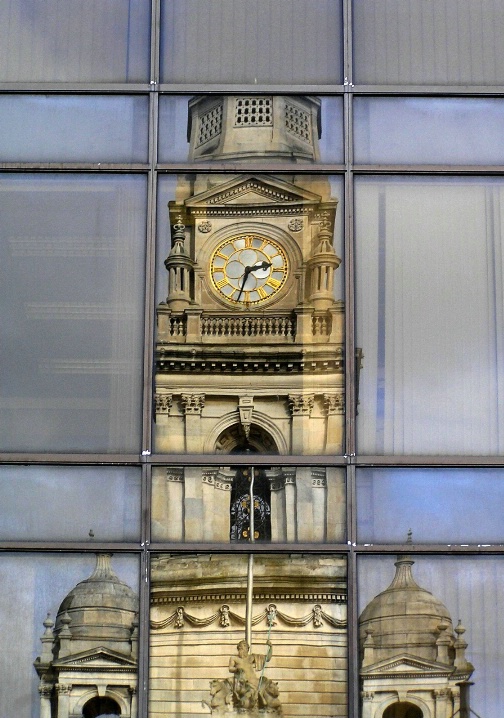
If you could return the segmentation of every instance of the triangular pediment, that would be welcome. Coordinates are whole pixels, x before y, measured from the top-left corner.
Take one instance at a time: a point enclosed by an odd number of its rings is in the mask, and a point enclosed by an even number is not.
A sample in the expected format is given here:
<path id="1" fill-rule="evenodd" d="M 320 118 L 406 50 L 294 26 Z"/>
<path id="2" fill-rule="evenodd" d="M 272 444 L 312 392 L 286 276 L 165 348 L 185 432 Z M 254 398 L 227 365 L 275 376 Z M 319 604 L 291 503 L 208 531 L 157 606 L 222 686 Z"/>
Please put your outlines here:
<path id="1" fill-rule="evenodd" d="M 321 202 L 320 196 L 305 189 L 275 177 L 264 177 L 260 175 L 249 175 L 249 176 L 234 178 L 226 183 L 205 191 L 186 200 L 185 205 L 189 210 L 206 207 L 246 206 L 270 205 L 274 204 L 281 205 L 315 205 Z"/>
<path id="2" fill-rule="evenodd" d="M 70 655 L 59 659 L 53 663 L 54 667 L 70 669 L 88 668 L 91 666 L 94 668 L 106 668 L 119 667 L 136 668 L 137 662 L 130 657 L 103 647 L 96 648 Z"/>
<path id="3" fill-rule="evenodd" d="M 365 667 L 361 669 L 361 675 L 367 677 L 371 676 L 378 677 L 381 675 L 408 674 L 412 675 L 447 674 L 453 673 L 453 667 L 451 666 L 405 654 L 400 654 L 389 659 L 385 659 Z"/>

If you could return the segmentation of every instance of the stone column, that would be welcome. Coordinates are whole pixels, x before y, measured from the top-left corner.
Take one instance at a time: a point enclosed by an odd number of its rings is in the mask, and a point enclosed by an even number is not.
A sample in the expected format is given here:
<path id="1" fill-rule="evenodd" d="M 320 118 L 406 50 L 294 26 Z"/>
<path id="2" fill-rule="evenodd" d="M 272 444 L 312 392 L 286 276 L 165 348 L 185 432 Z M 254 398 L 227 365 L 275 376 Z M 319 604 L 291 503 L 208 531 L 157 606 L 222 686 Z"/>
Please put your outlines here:
<path id="1" fill-rule="evenodd" d="M 203 501 L 203 492 L 202 471 L 201 467 L 196 467 L 185 467 L 185 490 L 184 505 L 185 541 L 202 541 L 206 536 L 206 528 L 204 524 L 205 519 Z"/>
<path id="2" fill-rule="evenodd" d="M 215 513 L 213 522 L 214 530 L 214 540 L 224 542 L 229 540 L 230 532 L 230 505 L 232 481 L 217 472 L 214 479 L 214 485 L 213 489 L 214 493 L 214 503 Z"/>
<path id="3" fill-rule="evenodd" d="M 434 690 L 435 708 L 435 718 L 448 718 L 448 706 L 449 690 L 446 688 L 442 688 L 444 689 Z"/>
<path id="4" fill-rule="evenodd" d="M 271 540 L 274 542 L 283 542 L 287 541 L 286 521 L 286 502 L 285 477 L 282 476 L 270 481 L 271 495 Z"/>
<path id="5" fill-rule="evenodd" d="M 136 686 L 131 686 L 128 688 L 131 697 L 130 710 L 130 718 L 137 718 L 137 705 L 138 701 L 137 696 L 137 690 Z"/>
<path id="6" fill-rule="evenodd" d="M 362 700 L 362 718 L 373 718 L 374 708 L 374 692 L 370 691 L 363 690 L 361 694 Z"/>
<path id="7" fill-rule="evenodd" d="M 312 473 L 311 467 L 298 467 L 296 472 L 297 520 L 297 535 L 298 541 L 302 541 L 309 542 L 314 541 L 313 506 Z"/>
<path id="8" fill-rule="evenodd" d="M 51 718 L 51 699 L 52 685 L 48 684 L 41 683 L 38 688 L 40 696 L 40 718 Z"/>
<path id="9" fill-rule="evenodd" d="M 190 454 L 201 453 L 202 449 L 201 414 L 205 403 L 205 394 L 184 394 L 181 395 L 181 401 L 185 417 L 185 451 Z"/>
<path id="10" fill-rule="evenodd" d="M 297 541 L 297 524 L 296 501 L 296 469 L 284 469 L 285 477 L 285 512 L 286 538 L 287 542 L 293 542 Z"/>
<path id="11" fill-rule="evenodd" d="M 58 718 L 69 718 L 69 707 L 70 697 L 72 686 L 67 684 L 60 684 L 56 684 L 56 688 L 58 699 Z"/>
<path id="12" fill-rule="evenodd" d="M 312 394 L 293 394 L 288 397 L 291 414 L 291 450 L 293 454 L 303 455 L 307 452 L 309 440 L 309 424 L 311 413 L 313 409 L 315 396 Z"/>
<path id="13" fill-rule="evenodd" d="M 318 542 L 322 542 L 326 540 L 327 532 L 327 484 L 325 468 L 317 468 L 312 469 L 312 480 L 313 524 L 313 536 L 312 540 Z"/>
<path id="14" fill-rule="evenodd" d="M 339 467 L 326 467 L 326 481 L 327 485 L 326 494 L 327 515 L 326 524 L 326 540 L 329 542 L 338 542 L 342 541 L 345 534 L 344 528 L 346 524 L 345 481 L 342 471 Z"/>
<path id="15" fill-rule="evenodd" d="M 201 472 L 201 485 L 203 508 L 203 520 L 205 529 L 204 536 L 205 540 L 213 541 L 217 540 L 216 535 L 216 513 L 220 512 L 218 506 L 214 508 L 214 502 L 216 499 L 215 493 L 214 476 L 203 470 Z"/>
<path id="16" fill-rule="evenodd" d="M 324 454 L 336 454 L 341 452 L 343 445 L 344 404 L 344 393 L 342 391 L 338 393 L 324 394 L 324 406 L 326 414 L 326 432 Z"/>
<path id="17" fill-rule="evenodd" d="M 166 470 L 165 487 L 166 503 L 166 526 L 165 528 L 166 540 L 176 541 L 180 541 L 184 540 L 183 512 L 184 502 L 184 469 L 179 467 L 168 467 Z"/>

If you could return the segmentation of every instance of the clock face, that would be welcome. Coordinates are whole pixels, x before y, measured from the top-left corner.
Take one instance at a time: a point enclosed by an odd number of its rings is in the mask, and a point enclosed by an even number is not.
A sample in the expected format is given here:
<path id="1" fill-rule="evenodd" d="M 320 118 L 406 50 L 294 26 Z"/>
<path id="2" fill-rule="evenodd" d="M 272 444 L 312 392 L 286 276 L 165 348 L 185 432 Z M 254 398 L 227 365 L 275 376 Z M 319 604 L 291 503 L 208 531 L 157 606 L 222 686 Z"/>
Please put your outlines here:
<path id="1" fill-rule="evenodd" d="M 288 276 L 288 264 L 286 255 L 283 249 L 275 240 L 253 233 L 237 235 L 222 242 L 212 254 L 210 271 L 212 283 L 221 296 L 230 302 L 245 306 L 262 304 L 267 302 L 280 291 Z"/>

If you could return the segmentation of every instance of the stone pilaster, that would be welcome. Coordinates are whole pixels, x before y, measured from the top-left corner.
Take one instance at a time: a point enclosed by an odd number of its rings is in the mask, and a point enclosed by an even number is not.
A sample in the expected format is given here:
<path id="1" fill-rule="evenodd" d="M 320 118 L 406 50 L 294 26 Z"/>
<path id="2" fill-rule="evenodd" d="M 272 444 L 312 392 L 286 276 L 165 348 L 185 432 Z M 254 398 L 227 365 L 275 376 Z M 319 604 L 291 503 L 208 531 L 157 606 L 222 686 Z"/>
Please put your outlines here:
<path id="1" fill-rule="evenodd" d="M 51 718 L 51 702 L 52 684 L 46 684 L 42 680 L 38 688 L 40 696 L 40 718 Z"/>
<path id="2" fill-rule="evenodd" d="M 201 419 L 202 411 L 205 404 L 205 394 L 188 394 L 185 393 L 181 395 L 181 402 L 185 419 L 185 449 L 188 454 L 202 453 L 202 442 Z"/>
<path id="3" fill-rule="evenodd" d="M 56 684 L 56 689 L 58 700 L 58 718 L 69 718 L 70 697 L 72 686 L 68 684 L 61 684 Z"/>
<path id="4" fill-rule="evenodd" d="M 296 470 L 285 470 L 285 503 L 286 525 L 286 540 L 289 542 L 293 542 L 297 541 L 297 526 L 296 497 Z"/>
<path id="5" fill-rule="evenodd" d="M 362 718 L 373 718 L 374 712 L 374 693 L 371 691 L 363 690 L 361 694 L 362 702 Z"/>
<path id="6" fill-rule="evenodd" d="M 309 421 L 314 405 L 314 394 L 292 394 L 288 397 L 291 416 L 291 441 L 292 453 L 302 455 L 309 452 L 306 451 L 309 441 Z"/>
<path id="7" fill-rule="evenodd" d="M 449 703 L 450 693 L 449 689 L 444 688 L 442 689 L 434 690 L 433 694 L 435 701 L 435 718 L 448 718 L 452 714 L 448 711 L 449 707 Z"/>
<path id="8" fill-rule="evenodd" d="M 323 395 L 325 414 L 326 412 L 326 426 L 325 449 L 325 454 L 335 454 L 341 451 L 343 442 L 344 404 L 344 393 L 342 392 L 327 394 Z"/>
<path id="9" fill-rule="evenodd" d="M 166 495 L 166 540 L 179 541 L 184 540 L 183 514 L 184 496 L 184 469 L 179 467 L 169 467 L 166 471 L 165 487 Z"/>

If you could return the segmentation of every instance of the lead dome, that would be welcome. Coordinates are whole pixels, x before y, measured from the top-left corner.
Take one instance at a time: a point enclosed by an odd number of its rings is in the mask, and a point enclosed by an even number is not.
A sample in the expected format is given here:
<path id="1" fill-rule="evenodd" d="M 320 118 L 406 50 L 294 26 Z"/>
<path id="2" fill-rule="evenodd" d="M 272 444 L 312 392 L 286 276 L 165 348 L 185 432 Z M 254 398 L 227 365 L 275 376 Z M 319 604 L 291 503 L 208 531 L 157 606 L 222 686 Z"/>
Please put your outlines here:
<path id="1" fill-rule="evenodd" d="M 373 645 L 374 662 L 405 652 L 429 660 L 435 661 L 437 656 L 437 642 L 442 632 L 449 638 L 448 656 L 453 660 L 453 627 L 451 617 L 445 605 L 429 591 L 419 586 L 413 578 L 412 569 L 414 562 L 409 555 L 397 556 L 395 575 L 390 585 L 370 602 L 361 614 L 359 621 L 359 634 L 361 651 L 366 640 Z"/>
<path id="2" fill-rule="evenodd" d="M 60 605 L 56 619 L 55 633 L 61 633 L 65 625 L 69 626 L 73 641 L 79 639 L 84 642 L 95 643 L 98 639 L 102 645 L 124 652 L 124 644 L 130 642 L 133 625 L 136 624 L 136 616 L 138 609 L 138 600 L 134 591 L 125 583 L 119 579 L 112 569 L 110 554 L 98 554 L 94 571 L 90 577 L 80 582 L 69 592 Z"/>

